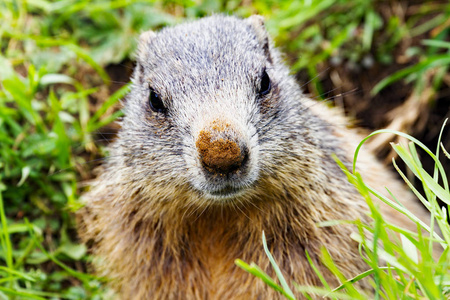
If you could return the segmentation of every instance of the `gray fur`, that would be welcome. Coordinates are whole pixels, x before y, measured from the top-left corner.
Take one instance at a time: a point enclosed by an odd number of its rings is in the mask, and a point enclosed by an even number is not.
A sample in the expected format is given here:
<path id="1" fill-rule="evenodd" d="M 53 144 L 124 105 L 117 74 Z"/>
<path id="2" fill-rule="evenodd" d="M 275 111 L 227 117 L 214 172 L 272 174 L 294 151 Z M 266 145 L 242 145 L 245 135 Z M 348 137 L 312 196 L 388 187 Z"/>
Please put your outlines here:
<path id="1" fill-rule="evenodd" d="M 151 163 L 151 170 L 161 170 L 155 174 L 157 181 L 170 182 L 195 188 L 200 192 L 206 189 L 215 189 L 205 177 L 199 163 L 195 142 L 198 132 L 214 120 L 219 119 L 232 123 L 234 128 L 249 147 L 251 164 L 247 178 L 240 178 L 233 184 L 248 186 L 254 184 L 259 177 L 271 172 L 272 160 L 280 156 L 278 151 L 285 151 L 294 145 L 300 145 L 306 142 L 320 144 L 319 140 L 329 124 L 321 124 L 309 114 L 308 109 L 300 100 L 303 96 L 281 60 L 280 54 L 269 44 L 272 64 L 268 61 L 264 43 L 268 43 L 268 37 L 254 30 L 255 19 L 244 21 L 231 17 L 215 16 L 203 20 L 165 29 L 148 39 L 141 39 L 136 70 L 134 74 L 132 91 L 128 97 L 125 106 L 125 118 L 119 142 L 126 142 L 127 155 L 145 152 L 137 157 L 133 156 L 131 167 L 139 178 L 144 174 L 153 185 L 156 181 L 147 174 Z M 262 108 L 256 93 L 261 73 L 265 67 L 274 87 L 266 108 Z M 148 109 L 149 85 L 163 97 L 168 110 L 167 117 Z M 297 156 L 304 156 L 299 146 L 295 151 Z M 148 140 L 138 137 L 148 135 L 148 131 L 153 132 Z M 327 144 L 333 152 L 337 148 Z M 331 151 L 323 154 L 330 158 Z M 178 174 L 174 178 L 165 174 Z M 170 168 L 170 172 L 162 173 Z"/>
<path id="2" fill-rule="evenodd" d="M 326 246 L 343 273 L 349 278 L 366 269 L 350 236 L 353 229 L 349 226 L 317 227 L 319 221 L 361 218 L 366 221 L 364 200 L 347 181 L 331 157 L 334 152 L 348 166 L 355 146 L 362 137 L 342 125 L 347 121 L 336 112 L 312 101 L 304 96 L 267 34 L 262 17 L 254 16 L 246 20 L 218 15 L 141 35 L 131 91 L 125 102 L 125 115 L 117 141 L 111 147 L 111 154 L 104 172 L 94 183 L 91 191 L 85 195 L 86 206 L 80 213 L 80 232 L 84 240 L 94 242 L 93 251 L 100 259 L 97 265 L 98 271 L 112 280 L 112 285 L 125 299 L 236 299 L 272 298 L 281 296 L 235 266 L 233 260 L 238 258 L 257 263 L 266 271 L 272 271 L 261 245 L 261 232 L 265 231 L 275 257 L 288 278 L 302 284 L 321 284 L 305 257 L 306 249 L 329 282 L 337 284 L 337 280 L 320 262 L 320 246 Z M 248 163 L 237 172 L 222 176 L 209 174 L 202 165 L 196 143 L 200 132 L 212 126 L 215 120 L 230 125 L 221 134 L 237 142 L 240 148 L 248 148 Z M 383 187 L 388 182 L 406 200 L 409 196 L 370 153 L 360 156 L 369 184 L 377 188 Z M 166 113 L 154 112 L 149 105 L 150 86 L 161 96 L 167 109 Z M 263 97 L 257 96 L 263 70 L 269 75 L 272 85 L 270 93 Z M 219 196 L 216 192 L 228 187 L 240 191 L 230 196 Z M 367 282 L 360 285 L 368 289 Z"/>

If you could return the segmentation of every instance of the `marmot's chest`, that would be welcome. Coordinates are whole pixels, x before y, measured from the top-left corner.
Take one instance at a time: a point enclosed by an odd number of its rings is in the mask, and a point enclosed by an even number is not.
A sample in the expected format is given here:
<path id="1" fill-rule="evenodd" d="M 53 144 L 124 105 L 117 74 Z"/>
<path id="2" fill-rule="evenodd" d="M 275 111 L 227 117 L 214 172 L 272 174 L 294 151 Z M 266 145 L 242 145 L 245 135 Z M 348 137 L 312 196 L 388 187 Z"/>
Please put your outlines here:
<path id="1" fill-rule="evenodd" d="M 172 263 L 179 262 L 180 266 L 174 266 L 171 270 L 183 270 L 182 278 L 195 282 L 195 290 L 191 290 L 192 286 L 187 282 L 180 283 L 176 276 L 172 277 L 180 288 L 187 290 L 179 292 L 187 299 L 196 299 L 194 295 L 186 296 L 191 293 L 201 296 L 205 299 L 279 299 L 283 298 L 271 289 L 260 279 L 244 271 L 235 264 L 235 260 L 239 258 L 248 263 L 254 263 L 270 276 L 275 279 L 274 271 L 264 251 L 260 235 L 256 236 L 249 235 L 246 239 L 236 238 L 233 233 L 218 229 L 215 231 L 214 227 L 205 229 L 200 233 L 189 238 L 184 250 L 177 253 L 185 253 L 180 258 L 175 260 L 167 258 Z M 289 243 L 269 244 L 270 249 L 288 282 L 295 281 L 301 285 L 308 284 L 320 284 L 306 258 L 304 250 L 308 248 L 299 241 L 295 244 Z M 319 252 L 317 249 L 308 249 L 308 252 L 323 274 L 327 273 L 326 269 L 317 262 L 321 261 L 318 256 Z M 328 281 L 333 282 L 334 278 L 330 277 Z M 240 235 L 246 235 L 243 231 Z M 166 276 L 166 280 L 172 276 Z"/>

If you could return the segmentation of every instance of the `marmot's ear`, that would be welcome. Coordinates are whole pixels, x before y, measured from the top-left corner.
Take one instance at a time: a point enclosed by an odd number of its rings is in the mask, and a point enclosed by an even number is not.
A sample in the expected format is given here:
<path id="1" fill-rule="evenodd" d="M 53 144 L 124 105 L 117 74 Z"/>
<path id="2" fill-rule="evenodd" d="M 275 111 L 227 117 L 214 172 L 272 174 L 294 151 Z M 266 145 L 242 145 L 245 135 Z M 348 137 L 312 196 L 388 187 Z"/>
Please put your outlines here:
<path id="1" fill-rule="evenodd" d="M 272 63 L 272 59 L 271 58 L 269 49 L 270 45 L 269 37 L 268 33 L 265 28 L 265 24 L 264 17 L 259 15 L 252 15 L 246 20 L 251 26 L 254 30 L 260 44 L 264 50 L 265 53 L 270 63 Z"/>
<path id="2" fill-rule="evenodd" d="M 138 43 L 137 56 L 139 60 L 139 58 L 144 59 L 149 49 L 148 49 L 150 42 L 156 35 L 156 33 L 150 30 L 140 34 Z"/>
<path id="3" fill-rule="evenodd" d="M 152 31 L 147 31 L 142 33 L 141 33 L 139 37 L 137 50 L 135 54 L 136 64 L 135 70 L 133 76 L 134 80 L 138 82 L 143 83 L 144 82 L 143 73 L 143 65 L 146 65 L 146 60 L 147 62 L 150 48 L 150 42 L 156 35 L 156 33 Z"/>

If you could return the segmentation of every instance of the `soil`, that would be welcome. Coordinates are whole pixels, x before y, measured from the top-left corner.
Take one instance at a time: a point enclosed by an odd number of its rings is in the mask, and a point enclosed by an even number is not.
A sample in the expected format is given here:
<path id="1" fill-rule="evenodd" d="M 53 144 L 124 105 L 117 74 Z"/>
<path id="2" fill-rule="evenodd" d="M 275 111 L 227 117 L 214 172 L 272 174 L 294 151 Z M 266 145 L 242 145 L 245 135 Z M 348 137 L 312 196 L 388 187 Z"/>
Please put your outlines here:
<path id="1" fill-rule="evenodd" d="M 337 73 L 346 86 L 339 90 L 335 90 L 328 96 L 335 106 L 343 108 L 347 116 L 353 119 L 356 125 L 365 129 L 369 132 L 391 126 L 395 121 L 402 120 L 408 112 L 407 108 L 412 108 L 405 103 L 413 96 L 411 86 L 399 81 L 389 86 L 380 92 L 376 96 L 372 96 L 370 92 L 377 83 L 387 76 L 405 67 L 406 66 L 394 65 L 389 68 L 375 67 L 369 70 L 365 69 L 358 72 L 348 70 L 344 68 L 331 68 L 324 72 L 322 83 L 326 90 L 332 90 L 336 88 L 332 81 L 333 73 Z M 450 117 L 449 105 L 450 87 L 444 84 L 436 94 L 423 104 L 419 103 L 420 99 L 417 99 L 417 112 L 406 121 L 404 127 L 399 130 L 410 134 L 425 144 L 431 151 L 435 152 L 437 147 L 439 134 L 445 119 Z M 399 140 L 387 137 L 383 144 L 375 147 L 377 156 L 386 163 L 391 164 L 391 159 L 395 156 L 389 142 Z M 434 171 L 434 160 L 419 149 L 424 167 L 429 172 Z M 446 150 L 450 151 L 450 132 L 448 125 L 442 136 L 442 143 Z M 450 160 L 443 155 L 441 150 L 441 160 L 447 173 L 450 174 Z M 352 91 L 356 92 L 346 94 L 346 91 Z M 416 186 L 420 186 L 419 182 L 415 182 Z M 297 76 L 303 78 L 302 73 Z"/>

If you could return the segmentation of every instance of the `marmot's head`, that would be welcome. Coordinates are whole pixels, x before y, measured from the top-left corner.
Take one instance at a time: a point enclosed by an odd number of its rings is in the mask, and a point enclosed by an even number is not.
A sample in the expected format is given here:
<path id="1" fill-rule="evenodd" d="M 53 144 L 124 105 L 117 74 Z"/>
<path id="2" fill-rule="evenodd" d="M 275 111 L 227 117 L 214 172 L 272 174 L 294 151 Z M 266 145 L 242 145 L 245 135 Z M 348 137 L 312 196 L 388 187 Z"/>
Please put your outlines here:
<path id="1" fill-rule="evenodd" d="M 119 140 L 125 164 L 130 168 L 127 177 L 142 181 L 147 180 L 153 191 L 158 190 L 159 199 L 170 198 L 176 190 L 191 193 L 197 198 L 215 203 L 225 203 L 237 199 L 244 199 L 257 191 L 261 179 L 279 173 L 274 171 L 284 168 L 289 159 L 296 159 L 300 154 L 293 146 L 300 130 L 298 112 L 300 93 L 269 39 L 262 17 L 256 15 L 244 20 L 233 17 L 214 16 L 197 21 L 163 29 L 159 33 L 147 32 L 140 36 L 136 70 L 134 74 L 132 90 L 125 104 L 125 115 Z M 296 121 L 290 120 L 295 115 Z"/>

